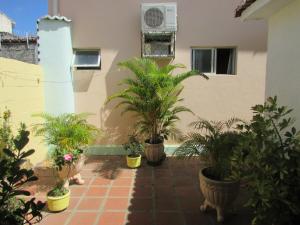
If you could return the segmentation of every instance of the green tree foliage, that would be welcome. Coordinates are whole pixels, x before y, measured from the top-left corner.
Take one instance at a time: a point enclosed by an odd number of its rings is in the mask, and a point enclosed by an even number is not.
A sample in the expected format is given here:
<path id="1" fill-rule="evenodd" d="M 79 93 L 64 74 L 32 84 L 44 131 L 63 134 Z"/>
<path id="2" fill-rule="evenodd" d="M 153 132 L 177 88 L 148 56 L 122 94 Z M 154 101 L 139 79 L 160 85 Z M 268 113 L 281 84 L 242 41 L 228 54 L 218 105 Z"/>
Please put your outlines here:
<path id="1" fill-rule="evenodd" d="M 294 127 L 291 127 L 293 120 L 289 115 L 292 110 L 284 106 L 278 106 L 277 97 L 267 99 L 264 105 L 257 105 L 252 108 L 254 115 L 250 123 L 240 127 L 243 131 L 240 143 L 234 152 L 232 163 L 235 173 L 232 175 L 236 178 L 243 178 L 247 183 L 251 196 L 248 205 L 254 209 L 254 215 L 253 224 L 264 225 L 291 225 L 300 224 L 300 203 L 299 199 L 300 193 L 300 149 L 299 134 Z"/>
<path id="2" fill-rule="evenodd" d="M 0 117 L 0 158 L 6 157 L 5 156 L 4 152 L 3 154 L 3 150 L 4 148 L 8 148 L 13 144 L 11 142 L 13 138 L 12 129 L 11 131 L 10 123 L 11 113 L 9 110 L 5 110 Z"/>
<path id="3" fill-rule="evenodd" d="M 22 164 L 26 161 L 26 158 L 33 154 L 35 150 L 32 149 L 25 151 L 24 148 L 29 141 L 29 131 L 27 131 L 24 124 L 22 123 L 18 136 L 10 140 L 12 144 L 8 148 L 4 147 L 3 151 L 6 156 L 0 159 L 0 225 L 6 225 L 33 224 L 42 219 L 41 211 L 44 206 L 44 204 L 40 202 L 35 203 L 35 197 L 28 201 L 26 201 L 20 198 L 22 196 L 29 196 L 30 194 L 28 191 L 22 190 L 22 186 L 26 183 L 36 181 L 38 178 L 34 174 L 34 170 L 22 168 Z"/>

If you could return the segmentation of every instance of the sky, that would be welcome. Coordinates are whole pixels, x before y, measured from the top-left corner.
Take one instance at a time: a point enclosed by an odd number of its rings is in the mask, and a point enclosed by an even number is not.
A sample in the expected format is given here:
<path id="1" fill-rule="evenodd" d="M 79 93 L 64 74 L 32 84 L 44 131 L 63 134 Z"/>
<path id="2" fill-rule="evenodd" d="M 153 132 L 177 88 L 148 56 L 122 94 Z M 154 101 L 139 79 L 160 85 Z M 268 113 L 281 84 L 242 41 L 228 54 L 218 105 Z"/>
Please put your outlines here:
<path id="1" fill-rule="evenodd" d="M 15 25 L 14 33 L 21 35 L 25 35 L 27 31 L 30 34 L 35 34 L 36 32 L 36 22 L 38 18 L 47 14 L 47 8 L 48 8 L 47 4 L 48 0 L 0 0 L 0 12 L 4 13 L 10 18 L 16 22 L 16 27 Z"/>

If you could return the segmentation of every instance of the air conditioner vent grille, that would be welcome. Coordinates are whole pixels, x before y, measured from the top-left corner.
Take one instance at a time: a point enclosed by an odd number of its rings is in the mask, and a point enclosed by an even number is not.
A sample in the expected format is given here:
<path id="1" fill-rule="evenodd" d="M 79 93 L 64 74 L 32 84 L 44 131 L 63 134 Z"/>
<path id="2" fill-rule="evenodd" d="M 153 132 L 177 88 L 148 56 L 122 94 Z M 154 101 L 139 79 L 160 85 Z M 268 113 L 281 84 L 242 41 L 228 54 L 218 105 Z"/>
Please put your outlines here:
<path id="1" fill-rule="evenodd" d="M 148 26 L 153 28 L 158 27 L 162 25 L 164 21 L 164 15 L 162 11 L 160 9 L 156 8 L 151 8 L 147 10 L 144 15 L 144 20 L 147 25 Z"/>

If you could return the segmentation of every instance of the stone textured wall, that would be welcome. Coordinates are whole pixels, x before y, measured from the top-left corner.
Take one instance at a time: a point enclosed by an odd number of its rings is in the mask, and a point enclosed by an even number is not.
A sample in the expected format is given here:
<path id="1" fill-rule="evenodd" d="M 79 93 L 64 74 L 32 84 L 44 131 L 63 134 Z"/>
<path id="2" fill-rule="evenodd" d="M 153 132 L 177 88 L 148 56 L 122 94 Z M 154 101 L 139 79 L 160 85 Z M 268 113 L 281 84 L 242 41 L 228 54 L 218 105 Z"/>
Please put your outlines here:
<path id="1" fill-rule="evenodd" d="M 26 42 L 24 43 L 2 43 L 0 49 L 0 57 L 14 59 L 25 62 L 35 64 L 37 64 L 37 52 L 36 43 L 30 43 L 27 47 L 27 43 Z"/>
<path id="2" fill-rule="evenodd" d="M 0 49 L 0 57 L 8 58 L 17 60 L 33 64 L 37 64 L 38 63 L 37 50 L 37 37 L 35 36 L 30 36 L 26 37 L 24 36 L 20 36 L 13 34 L 5 32 L 0 32 L 0 42 L 1 40 Z"/>

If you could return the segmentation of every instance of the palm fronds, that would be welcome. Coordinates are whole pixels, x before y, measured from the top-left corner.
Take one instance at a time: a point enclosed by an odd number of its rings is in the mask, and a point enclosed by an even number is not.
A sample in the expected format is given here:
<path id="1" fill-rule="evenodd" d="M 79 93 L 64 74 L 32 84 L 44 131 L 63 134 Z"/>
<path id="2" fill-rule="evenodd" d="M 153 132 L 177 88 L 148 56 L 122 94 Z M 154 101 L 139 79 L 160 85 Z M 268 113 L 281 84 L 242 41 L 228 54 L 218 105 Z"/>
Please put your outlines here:
<path id="1" fill-rule="evenodd" d="M 47 144 L 56 146 L 62 149 L 75 149 L 84 147 L 93 141 L 99 133 L 99 131 L 96 127 L 92 125 L 87 122 L 87 118 L 90 114 L 85 113 L 79 114 L 68 113 L 57 116 L 54 116 L 47 113 L 42 113 L 33 115 L 35 117 L 39 117 L 44 120 L 42 123 L 38 123 L 33 125 L 33 131 L 36 136 L 42 136 Z"/>
<path id="2" fill-rule="evenodd" d="M 197 72 L 191 71 L 176 75 L 172 75 L 173 71 L 179 68 L 184 68 L 182 64 L 167 65 L 163 67 L 159 67 L 155 61 L 147 58 L 140 59 L 135 58 L 118 64 L 120 66 L 129 70 L 134 74 L 134 78 L 126 78 L 120 83 L 126 86 L 123 90 L 107 98 L 107 102 L 117 99 L 121 100 L 117 107 L 124 107 L 123 113 L 132 112 L 137 116 L 136 126 L 138 127 L 139 131 L 145 134 L 149 137 L 151 143 L 157 143 L 162 137 L 167 138 L 169 135 L 175 137 L 177 134 L 172 134 L 174 130 L 175 132 L 174 125 L 180 118 L 176 114 L 183 112 L 192 112 L 187 107 L 177 105 L 183 100 L 179 96 L 183 88 L 181 84 L 182 81 L 192 76 L 196 76 Z M 204 74 L 200 76 L 207 78 Z"/>
<path id="3" fill-rule="evenodd" d="M 174 152 L 174 155 L 178 157 L 190 157 L 198 155 L 204 155 L 208 160 L 210 165 L 213 166 L 215 175 L 221 179 L 225 178 L 228 174 L 230 169 L 230 165 L 229 161 L 233 151 L 233 149 L 238 143 L 239 134 L 236 131 L 237 126 L 244 122 L 240 119 L 234 118 L 224 121 L 211 121 L 199 118 L 197 121 L 191 123 L 190 126 L 194 128 L 195 131 L 190 133 L 186 136 L 184 141 L 182 145 Z"/>

